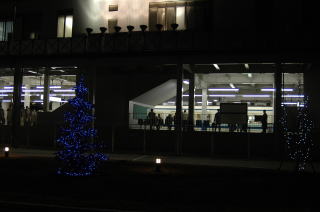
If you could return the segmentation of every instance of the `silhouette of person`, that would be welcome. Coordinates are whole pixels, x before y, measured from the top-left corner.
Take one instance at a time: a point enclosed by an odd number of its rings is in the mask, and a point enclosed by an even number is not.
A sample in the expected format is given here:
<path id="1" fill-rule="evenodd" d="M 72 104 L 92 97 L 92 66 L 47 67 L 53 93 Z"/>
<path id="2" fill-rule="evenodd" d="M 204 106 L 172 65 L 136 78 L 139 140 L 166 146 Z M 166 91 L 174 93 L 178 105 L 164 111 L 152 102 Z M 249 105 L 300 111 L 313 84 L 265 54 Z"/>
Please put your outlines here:
<path id="1" fill-rule="evenodd" d="M 168 128 L 168 130 L 171 130 L 172 126 L 173 118 L 171 114 L 169 114 L 165 119 L 165 124 Z"/>
<path id="2" fill-rule="evenodd" d="M 152 111 L 154 110 L 152 108 L 151 110 L 148 114 L 148 118 L 150 127 L 150 130 L 153 130 L 153 126 L 155 125 L 156 118 L 156 114 Z"/>
<path id="3" fill-rule="evenodd" d="M 31 126 L 36 126 L 37 120 L 37 111 L 33 108 L 31 111 L 31 117 L 30 121 L 31 123 L 30 122 Z"/>
<path id="4" fill-rule="evenodd" d="M 214 119 L 215 127 L 214 131 L 216 132 L 217 127 L 218 129 L 218 131 L 221 132 L 221 114 L 220 109 L 218 109 L 216 114 L 215 115 Z"/>
<path id="5" fill-rule="evenodd" d="M 188 112 L 187 114 L 186 110 L 184 110 L 182 115 L 183 119 L 183 131 L 186 131 L 188 126 Z"/>
<path id="6" fill-rule="evenodd" d="M 31 118 L 31 111 L 29 107 L 27 105 L 25 111 L 25 116 L 24 125 L 26 126 L 30 126 Z"/>
<path id="7" fill-rule="evenodd" d="M 267 127 L 267 117 L 266 110 L 263 110 L 263 113 L 261 121 L 262 123 L 262 133 L 266 133 Z"/>
<path id="8" fill-rule="evenodd" d="M 2 107 L 2 103 L 0 101 L 0 125 L 5 125 L 5 122 L 4 111 Z"/>
<path id="9" fill-rule="evenodd" d="M 7 125 L 11 126 L 12 124 L 12 104 L 10 104 L 7 110 Z"/>
<path id="10" fill-rule="evenodd" d="M 160 129 L 163 124 L 163 120 L 160 115 L 159 113 L 158 116 L 156 118 L 156 126 L 157 130 L 161 130 Z"/>

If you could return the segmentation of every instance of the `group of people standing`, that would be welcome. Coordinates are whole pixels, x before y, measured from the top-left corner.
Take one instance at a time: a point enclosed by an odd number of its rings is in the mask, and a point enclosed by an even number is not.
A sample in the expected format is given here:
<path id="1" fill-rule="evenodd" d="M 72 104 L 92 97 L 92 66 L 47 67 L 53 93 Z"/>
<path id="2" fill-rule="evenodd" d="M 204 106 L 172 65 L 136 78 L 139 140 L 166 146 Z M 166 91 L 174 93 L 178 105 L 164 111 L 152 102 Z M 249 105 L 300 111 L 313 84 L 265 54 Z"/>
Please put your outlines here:
<path id="1" fill-rule="evenodd" d="M 164 124 L 164 122 L 161 116 L 160 115 L 159 113 L 157 117 L 152 108 L 151 110 L 148 114 L 147 120 L 150 127 L 150 131 L 151 129 L 152 131 L 155 126 L 157 130 L 160 130 L 161 126 L 165 125 Z M 167 122 L 167 119 L 166 120 Z"/>
<path id="2" fill-rule="evenodd" d="M 153 130 L 154 126 L 159 131 L 162 126 L 166 126 L 168 130 L 172 130 L 173 127 L 175 127 L 176 121 L 176 113 L 173 117 L 172 114 L 168 114 L 164 121 L 160 114 L 156 115 L 153 110 L 154 109 L 151 109 L 147 117 L 147 123 L 149 124 L 150 128 L 150 130 Z M 182 126 L 184 131 L 186 131 L 188 124 L 188 115 L 186 112 L 186 110 L 184 110 L 184 111 L 182 114 Z"/>
<path id="3" fill-rule="evenodd" d="M 155 128 L 159 131 L 162 126 L 166 126 L 168 130 L 170 130 L 175 126 L 176 120 L 176 115 L 172 116 L 173 115 L 169 114 L 164 121 L 160 114 L 156 115 L 153 110 L 154 109 L 151 109 L 147 117 L 147 122 L 144 124 L 148 124 L 150 126 L 150 130 L 152 130 Z M 222 116 L 220 110 L 218 108 L 217 112 L 214 117 L 214 120 L 211 125 L 212 129 L 212 131 L 217 132 L 221 132 Z M 229 131 L 231 132 L 238 131 L 243 132 L 247 132 L 248 128 L 248 120 L 247 118 L 247 122 L 243 124 L 228 124 Z M 261 118 L 262 129 L 262 133 L 266 133 L 267 129 L 267 121 L 268 117 L 266 111 L 267 110 L 263 110 L 263 114 Z M 182 127 L 183 131 L 186 131 L 188 127 L 188 114 L 185 109 L 182 115 Z"/>
<path id="4" fill-rule="evenodd" d="M 35 126 L 37 121 L 37 111 L 34 109 L 30 109 L 27 105 L 24 109 L 24 107 L 21 107 L 20 114 L 20 126 Z M 12 119 L 13 109 L 12 104 L 10 104 L 6 112 L 6 119 L 5 117 L 4 108 L 3 110 L 1 103 L 0 106 L 0 125 L 6 125 L 11 126 L 12 124 Z"/>

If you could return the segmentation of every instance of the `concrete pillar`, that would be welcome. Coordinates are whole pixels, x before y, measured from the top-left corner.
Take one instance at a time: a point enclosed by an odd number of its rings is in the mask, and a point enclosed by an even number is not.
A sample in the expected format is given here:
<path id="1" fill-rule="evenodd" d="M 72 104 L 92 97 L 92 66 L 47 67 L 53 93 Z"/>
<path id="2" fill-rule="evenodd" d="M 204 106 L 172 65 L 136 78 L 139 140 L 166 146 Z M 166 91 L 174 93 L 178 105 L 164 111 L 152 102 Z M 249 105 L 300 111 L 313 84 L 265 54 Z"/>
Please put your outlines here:
<path id="1" fill-rule="evenodd" d="M 50 92 L 50 82 L 49 69 L 47 69 L 45 70 L 44 79 L 44 87 L 43 100 L 43 104 L 44 112 L 48 112 L 49 110 Z"/>
<path id="2" fill-rule="evenodd" d="M 275 95 L 275 105 L 274 107 L 275 111 L 274 116 L 275 114 L 274 123 L 274 130 L 275 140 L 278 145 L 276 145 L 276 153 L 279 149 L 280 152 L 278 153 L 281 153 L 283 149 L 283 145 L 281 139 L 281 122 L 282 110 L 281 106 L 282 102 L 282 96 L 283 78 L 282 67 L 281 63 L 278 63 L 276 66 L 276 71 L 274 76 L 275 78 L 275 90 L 276 88 Z"/>
<path id="3" fill-rule="evenodd" d="M 24 98 L 24 105 L 23 103 L 24 107 L 30 107 L 30 92 L 25 92 L 24 95 L 25 95 Z M 30 85 L 26 83 L 25 84 L 25 90 L 29 90 L 30 89 Z"/>
<path id="4" fill-rule="evenodd" d="M 320 70 L 320 64 L 316 64 L 314 62 L 311 66 L 311 64 L 306 65 L 304 69 L 304 91 L 305 95 L 309 97 L 309 108 L 312 118 L 313 116 L 314 127 L 314 131 L 318 134 L 320 134 L 320 109 L 319 111 L 320 106 L 320 102 L 318 99 L 319 93 L 317 89 L 317 87 L 320 81 L 320 76 L 317 74 Z"/>
<path id="5" fill-rule="evenodd" d="M 195 77 L 194 73 L 192 74 L 191 75 L 189 81 L 189 101 L 188 108 L 189 106 L 188 121 L 188 129 L 189 131 L 193 131 L 194 129 L 194 103 L 195 85 Z"/>
<path id="6" fill-rule="evenodd" d="M 207 107 L 208 95 L 207 91 L 208 91 L 207 85 L 203 88 L 202 89 L 202 119 L 203 121 L 207 120 Z"/>
<path id="7" fill-rule="evenodd" d="M 183 72 L 182 65 L 179 64 L 177 68 L 177 83 L 176 100 L 176 114 L 175 116 L 176 120 L 175 126 L 177 131 L 181 131 L 182 123 L 182 97 L 183 79 Z"/>
<path id="8" fill-rule="evenodd" d="M 176 154 L 177 153 L 178 155 L 181 154 L 182 138 L 182 100 L 183 76 L 183 69 L 182 64 L 179 64 L 177 67 L 177 82 L 176 101 L 176 105 L 175 124 L 175 129 L 177 133 Z"/>
<path id="9" fill-rule="evenodd" d="M 18 143 L 17 138 L 17 129 L 20 125 L 20 111 L 22 106 L 21 102 L 22 90 L 23 70 L 21 67 L 16 67 L 14 71 L 14 84 L 13 101 L 12 120 L 12 141 L 11 141 L 13 146 L 17 146 Z"/>

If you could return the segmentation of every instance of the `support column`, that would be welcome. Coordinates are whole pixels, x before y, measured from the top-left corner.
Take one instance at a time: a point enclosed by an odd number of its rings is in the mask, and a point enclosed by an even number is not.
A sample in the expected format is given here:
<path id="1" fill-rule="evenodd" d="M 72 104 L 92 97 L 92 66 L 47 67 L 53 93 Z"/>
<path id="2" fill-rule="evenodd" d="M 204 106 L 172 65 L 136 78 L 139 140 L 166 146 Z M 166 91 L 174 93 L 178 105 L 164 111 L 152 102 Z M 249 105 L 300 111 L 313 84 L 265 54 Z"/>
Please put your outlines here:
<path id="1" fill-rule="evenodd" d="M 183 71 L 182 64 L 179 64 L 177 67 L 177 82 L 176 101 L 176 105 L 175 124 L 175 129 L 177 133 L 177 154 L 179 155 L 181 152 L 182 132 L 182 94 L 183 76 Z"/>
<path id="2" fill-rule="evenodd" d="M 30 94 L 31 96 L 30 92 L 25 92 L 24 95 L 25 95 L 24 98 L 24 107 L 27 108 L 25 107 L 30 107 Z M 25 82 L 25 90 L 29 90 L 30 89 L 30 85 Z"/>
<path id="3" fill-rule="evenodd" d="M 176 121 L 175 126 L 177 131 L 181 131 L 182 125 L 182 97 L 183 79 L 183 74 L 182 65 L 179 64 L 177 68 L 178 68 L 177 73 L 177 83 L 176 100 L 176 106 L 175 123 Z"/>
<path id="4" fill-rule="evenodd" d="M 14 71 L 14 84 L 13 101 L 12 120 L 12 138 L 11 145 L 15 147 L 18 143 L 17 138 L 17 130 L 20 125 L 20 111 L 22 106 L 21 102 L 22 90 L 23 70 L 21 67 L 16 67 Z"/>
<path id="5" fill-rule="evenodd" d="M 44 78 L 44 91 L 43 102 L 44 112 L 48 112 L 49 110 L 50 92 L 50 81 L 49 70 L 48 67 L 45 71 Z"/>
<path id="6" fill-rule="evenodd" d="M 193 131 L 194 129 L 194 103 L 195 85 L 195 77 L 194 73 L 192 73 L 189 80 L 189 101 L 188 108 L 189 106 L 188 121 L 189 119 L 188 126 L 188 131 Z"/>
<path id="7" fill-rule="evenodd" d="M 283 146 L 283 145 L 280 138 L 281 134 L 281 122 L 282 110 L 281 106 L 282 102 L 282 90 L 283 84 L 282 67 L 281 63 L 278 63 L 276 66 L 275 79 L 275 90 L 276 88 L 275 95 L 275 104 L 274 108 L 275 110 L 274 116 L 275 114 L 274 121 L 274 132 L 276 144 L 277 149 L 281 152 L 277 152 L 279 153 L 282 152 Z"/>
<path id="8" fill-rule="evenodd" d="M 205 88 L 202 88 L 202 121 L 208 120 L 207 119 L 207 107 L 208 95 L 207 93 L 208 89 L 206 84 Z"/>

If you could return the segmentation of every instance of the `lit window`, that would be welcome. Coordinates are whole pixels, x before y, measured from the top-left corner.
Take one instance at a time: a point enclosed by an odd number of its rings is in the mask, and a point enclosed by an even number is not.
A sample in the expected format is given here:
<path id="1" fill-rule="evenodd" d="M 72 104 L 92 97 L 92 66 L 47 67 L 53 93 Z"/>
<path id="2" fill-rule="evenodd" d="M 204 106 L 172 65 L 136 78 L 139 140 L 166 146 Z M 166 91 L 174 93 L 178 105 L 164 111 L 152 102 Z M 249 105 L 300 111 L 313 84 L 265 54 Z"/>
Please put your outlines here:
<path id="1" fill-rule="evenodd" d="M 163 30 L 170 30 L 172 24 L 178 24 L 178 30 L 193 29 L 203 29 L 204 24 L 211 18 L 207 18 L 208 11 L 209 5 L 208 7 L 208 2 L 203 1 L 191 2 L 178 1 L 174 2 L 150 2 L 149 7 L 149 29 L 152 31 L 158 30 L 156 28 L 156 24 L 160 24 L 163 25 Z"/>
<path id="2" fill-rule="evenodd" d="M 59 16 L 58 17 L 58 22 L 57 33 L 57 37 L 61 38 L 66 37 L 72 37 L 73 20 L 73 16 L 71 15 L 61 15 Z"/>
<path id="3" fill-rule="evenodd" d="M 12 33 L 13 29 L 13 22 L 11 21 L 0 21 L 0 41 L 7 41 L 10 33 Z"/>
<path id="4" fill-rule="evenodd" d="M 111 12 L 118 11 L 118 5 L 109 5 L 109 11 Z"/>

